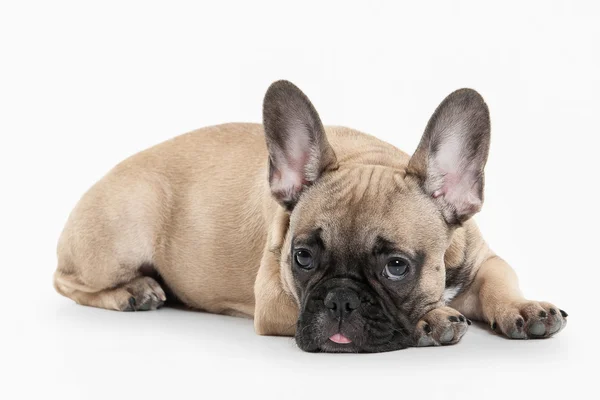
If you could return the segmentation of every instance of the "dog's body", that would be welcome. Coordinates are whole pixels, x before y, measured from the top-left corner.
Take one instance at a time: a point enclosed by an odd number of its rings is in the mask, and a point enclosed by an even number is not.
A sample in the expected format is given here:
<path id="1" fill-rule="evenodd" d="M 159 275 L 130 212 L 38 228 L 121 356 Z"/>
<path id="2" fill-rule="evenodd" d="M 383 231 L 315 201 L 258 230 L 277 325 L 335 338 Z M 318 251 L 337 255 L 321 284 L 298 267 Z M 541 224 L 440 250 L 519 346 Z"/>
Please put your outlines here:
<path id="1" fill-rule="evenodd" d="M 57 291 L 81 304 L 118 310 L 144 310 L 158 308 L 171 293 L 188 306 L 210 312 L 253 317 L 258 334 L 294 335 L 298 327 L 297 341 L 304 350 L 345 351 L 382 351 L 414 345 L 455 344 L 466 330 L 469 318 L 488 322 L 511 338 L 548 337 L 566 325 L 566 314 L 550 304 L 527 301 L 520 295 L 513 270 L 489 250 L 471 217 L 481 204 L 453 202 L 451 208 L 436 208 L 437 191 L 430 201 L 427 185 L 419 181 L 422 149 L 412 158 L 396 148 L 369 135 L 341 127 L 327 127 L 320 136 L 275 136 L 288 127 L 322 127 L 308 100 L 283 82 L 272 100 L 265 99 L 265 124 L 228 124 L 206 128 L 182 135 L 131 157 L 116 167 L 85 194 L 70 216 L 58 245 L 58 268 L 54 278 Z M 380 282 L 381 269 L 375 277 L 357 271 L 361 266 L 356 248 L 367 242 L 375 248 L 386 247 L 397 230 L 404 232 L 402 250 L 384 250 L 399 255 L 386 264 L 384 275 L 395 270 L 404 284 Z M 372 327 L 348 340 L 342 320 L 353 326 L 350 331 L 361 330 L 355 326 L 377 322 L 358 322 L 355 307 L 368 319 L 381 312 L 386 328 Z M 268 107 L 282 107 L 281 98 L 292 99 L 291 113 L 307 108 L 289 121 Z M 337 328 L 331 328 L 313 301 L 332 310 Z M 309 278 L 318 258 L 331 274 Z M 311 148 L 300 157 L 280 158 L 302 146 Z M 488 152 L 485 140 L 481 142 L 486 156 L 479 161 L 482 172 Z M 392 198 L 403 199 L 400 206 L 389 204 Z M 304 244 L 298 247 L 294 240 L 305 237 Z M 378 341 L 370 338 L 378 333 L 386 337 Z M 290 265 L 301 260 L 301 269 Z M 435 231 L 436 237 L 421 233 Z M 335 311 L 342 304 L 347 311 Z M 321 164 L 309 165 L 313 158 Z M 450 203 L 450 191 L 444 194 Z"/>
<path id="2" fill-rule="evenodd" d="M 87 288 L 103 288 L 116 286 L 111 273 L 128 274 L 121 278 L 125 283 L 141 275 L 140 266 L 153 266 L 177 297 L 189 306 L 215 313 L 232 313 L 252 317 L 254 313 L 254 285 L 269 230 L 279 207 L 270 195 L 266 169 L 267 154 L 262 126 L 257 124 L 227 124 L 202 129 L 182 135 L 133 156 L 117 166 L 85 195 L 71 215 L 59 244 L 60 274 L 65 279 L 75 271 Z M 96 262 L 98 257 L 111 257 L 102 263 L 115 269 L 108 275 L 98 275 L 92 270 L 88 279 L 86 269 L 79 271 L 78 266 Z M 99 306 L 120 310 L 127 307 L 130 295 L 124 298 L 98 296 Z M 96 210 L 97 220 L 89 220 L 90 209 Z M 103 212 L 115 212 L 114 218 Z"/>

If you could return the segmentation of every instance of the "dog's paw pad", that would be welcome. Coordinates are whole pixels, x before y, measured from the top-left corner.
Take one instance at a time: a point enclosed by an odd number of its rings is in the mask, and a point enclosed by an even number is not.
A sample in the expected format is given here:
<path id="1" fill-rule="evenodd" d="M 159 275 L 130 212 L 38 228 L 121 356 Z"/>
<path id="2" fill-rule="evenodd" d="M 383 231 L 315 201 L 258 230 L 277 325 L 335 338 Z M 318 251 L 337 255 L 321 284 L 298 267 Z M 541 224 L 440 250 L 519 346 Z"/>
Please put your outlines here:
<path id="1" fill-rule="evenodd" d="M 417 327 L 415 333 L 415 342 L 418 347 L 446 345 L 457 343 L 463 336 L 471 322 L 457 311 L 449 307 L 442 307 L 433 310 L 428 313 L 417 323 Z"/>
<path id="2" fill-rule="evenodd" d="M 568 314 L 549 303 L 533 301 L 525 301 L 503 306 L 496 311 L 494 320 L 492 323 L 492 329 L 499 328 L 499 331 L 508 337 L 514 339 L 523 339 L 546 338 L 551 336 L 558 332 L 566 326 L 566 318 Z"/>

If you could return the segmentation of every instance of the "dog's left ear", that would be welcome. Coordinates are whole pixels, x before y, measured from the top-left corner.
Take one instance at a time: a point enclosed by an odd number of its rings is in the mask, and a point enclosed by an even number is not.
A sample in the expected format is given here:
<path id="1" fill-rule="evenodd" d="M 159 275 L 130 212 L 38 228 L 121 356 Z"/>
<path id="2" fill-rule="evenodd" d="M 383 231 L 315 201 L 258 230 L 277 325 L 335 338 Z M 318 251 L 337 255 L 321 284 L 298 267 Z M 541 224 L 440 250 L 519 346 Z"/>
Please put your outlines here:
<path id="1" fill-rule="evenodd" d="M 292 210 L 303 190 L 315 182 L 325 170 L 334 168 L 337 163 L 335 154 L 327 140 L 324 128 L 316 110 L 308 98 L 300 89 L 290 82 L 282 80 L 275 82 L 270 86 L 265 95 L 263 106 L 263 121 L 269 157 L 269 181 L 272 194 L 279 203 L 288 210 Z"/>
<path id="2" fill-rule="evenodd" d="M 460 89 L 449 95 L 438 107 L 429 121 L 418 148 L 410 160 L 407 172 L 418 177 L 426 194 L 436 199 L 448 224 L 455 224 L 464 222 L 480 210 L 483 204 L 484 170 L 488 155 L 490 139 L 490 121 L 488 108 L 480 94 L 471 89 Z"/>

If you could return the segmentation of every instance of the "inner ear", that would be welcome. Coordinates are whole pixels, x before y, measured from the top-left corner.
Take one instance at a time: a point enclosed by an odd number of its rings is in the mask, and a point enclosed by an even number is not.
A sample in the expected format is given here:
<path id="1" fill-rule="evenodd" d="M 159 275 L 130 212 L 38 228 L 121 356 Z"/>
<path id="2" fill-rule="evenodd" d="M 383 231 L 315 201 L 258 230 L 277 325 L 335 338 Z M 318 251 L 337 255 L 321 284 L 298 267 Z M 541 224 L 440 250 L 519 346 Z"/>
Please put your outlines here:
<path id="1" fill-rule="evenodd" d="M 473 89 L 461 89 L 450 94 L 437 108 L 429 121 L 419 145 L 409 163 L 408 172 L 418 176 L 426 193 L 436 199 L 447 222 L 451 224 L 463 222 L 479 211 L 483 204 L 484 170 L 488 155 L 490 138 L 490 126 L 489 111 L 482 97 Z"/>
<path id="2" fill-rule="evenodd" d="M 317 180 L 326 169 L 331 168 L 336 165 L 336 156 L 327 140 L 324 128 L 316 110 L 306 95 L 290 82 L 286 81 L 277 81 L 270 86 L 265 96 L 263 106 L 263 121 L 267 146 L 269 154 L 269 181 L 272 194 L 277 201 L 289 210 L 293 208 L 303 190 Z"/>

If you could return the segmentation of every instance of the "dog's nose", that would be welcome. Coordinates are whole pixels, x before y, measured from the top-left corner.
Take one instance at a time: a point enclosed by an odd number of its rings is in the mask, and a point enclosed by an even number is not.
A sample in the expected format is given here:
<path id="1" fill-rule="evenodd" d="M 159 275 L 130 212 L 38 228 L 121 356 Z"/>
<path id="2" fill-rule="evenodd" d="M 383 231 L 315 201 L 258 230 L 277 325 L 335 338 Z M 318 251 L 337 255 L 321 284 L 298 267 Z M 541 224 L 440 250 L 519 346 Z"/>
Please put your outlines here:
<path id="1" fill-rule="evenodd" d="M 346 288 L 335 288 L 330 291 L 325 298 L 324 303 L 327 308 L 333 313 L 336 318 L 342 318 L 350 314 L 351 312 L 359 307 L 361 302 L 358 295 L 354 290 Z"/>

